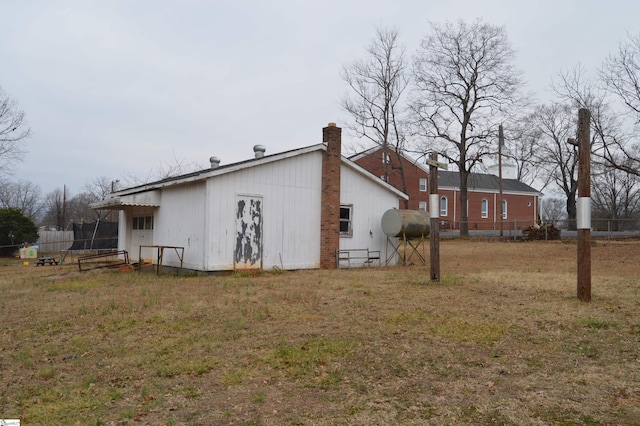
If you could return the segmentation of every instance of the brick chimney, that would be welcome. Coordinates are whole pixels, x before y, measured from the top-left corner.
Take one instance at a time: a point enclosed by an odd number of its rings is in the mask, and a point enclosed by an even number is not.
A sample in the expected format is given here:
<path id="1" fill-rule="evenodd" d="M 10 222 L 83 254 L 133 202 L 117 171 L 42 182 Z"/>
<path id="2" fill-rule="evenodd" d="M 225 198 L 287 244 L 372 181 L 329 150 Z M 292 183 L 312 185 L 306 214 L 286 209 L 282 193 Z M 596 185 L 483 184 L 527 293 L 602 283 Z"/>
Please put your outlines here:
<path id="1" fill-rule="evenodd" d="M 336 269 L 336 252 L 339 248 L 340 234 L 340 181 L 341 159 L 341 128 L 337 127 L 335 123 L 329 123 L 327 127 L 323 128 L 323 143 L 327 143 L 327 149 L 324 155 L 322 165 L 321 210 L 321 226 L 320 269 Z"/>

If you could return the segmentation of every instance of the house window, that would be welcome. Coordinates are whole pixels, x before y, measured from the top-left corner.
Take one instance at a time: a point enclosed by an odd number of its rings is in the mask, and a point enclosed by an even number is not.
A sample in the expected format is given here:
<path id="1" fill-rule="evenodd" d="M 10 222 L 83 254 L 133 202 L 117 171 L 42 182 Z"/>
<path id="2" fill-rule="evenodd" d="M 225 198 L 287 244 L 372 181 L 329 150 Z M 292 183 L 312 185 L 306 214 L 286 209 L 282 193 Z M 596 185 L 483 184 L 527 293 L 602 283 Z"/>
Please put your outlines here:
<path id="1" fill-rule="evenodd" d="M 440 216 L 447 216 L 448 212 L 448 204 L 447 197 L 442 196 L 440 200 Z"/>
<path id="2" fill-rule="evenodd" d="M 381 175 L 380 178 L 382 180 L 386 182 L 387 181 L 387 177 L 385 175 Z"/>
<path id="3" fill-rule="evenodd" d="M 352 236 L 352 215 L 353 205 L 340 205 L 340 236 Z"/>
<path id="4" fill-rule="evenodd" d="M 391 164 L 391 162 L 390 157 L 388 153 L 383 151 L 382 154 L 382 163 L 385 164 Z"/>
<path id="5" fill-rule="evenodd" d="M 428 191 L 427 190 L 427 179 L 425 178 L 420 178 L 419 183 L 419 191 L 424 192 Z"/>
<path id="6" fill-rule="evenodd" d="M 153 216 L 139 216 L 137 217 L 133 217 L 133 225 L 132 229 L 135 230 L 152 230 L 153 228 Z"/>
<path id="7" fill-rule="evenodd" d="M 427 209 L 427 202 L 423 201 L 420 201 L 419 204 L 419 210 L 422 211 L 426 211 Z"/>
<path id="8" fill-rule="evenodd" d="M 482 199 L 481 202 L 481 217 L 484 218 L 488 218 L 488 200 L 486 199 Z"/>
<path id="9" fill-rule="evenodd" d="M 502 202 L 502 219 L 507 219 L 507 201 L 503 199 Z"/>

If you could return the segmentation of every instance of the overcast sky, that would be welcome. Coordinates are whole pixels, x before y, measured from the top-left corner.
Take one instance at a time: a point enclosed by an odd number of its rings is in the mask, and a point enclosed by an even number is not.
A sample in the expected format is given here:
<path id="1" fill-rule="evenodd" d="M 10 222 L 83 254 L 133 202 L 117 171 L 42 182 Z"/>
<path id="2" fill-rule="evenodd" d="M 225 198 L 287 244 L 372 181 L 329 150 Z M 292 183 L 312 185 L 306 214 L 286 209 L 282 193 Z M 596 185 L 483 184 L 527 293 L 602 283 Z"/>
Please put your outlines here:
<path id="1" fill-rule="evenodd" d="M 551 77 L 580 63 L 592 73 L 629 33 L 640 34 L 640 2 L 628 0 L 481 1 L 383 0 L 350 1 L 200 0 L 105 0 L 101 1 L 1 0 L 0 9 L 0 85 L 24 110 L 33 135 L 26 142 L 28 151 L 12 179 L 28 179 L 41 186 L 44 194 L 65 184 L 73 196 L 96 177 L 125 180 L 130 175 L 145 177 L 154 166 L 176 160 L 208 166 L 209 156 L 219 156 L 224 164 L 250 158 L 254 144 L 265 144 L 268 154 L 321 142 L 321 128 L 332 120 L 342 127 L 349 118 L 339 104 L 347 90 L 339 75 L 342 66 L 362 56 L 377 26 L 397 28 L 409 54 L 414 53 L 430 22 L 482 19 L 487 22 L 506 27 L 511 44 L 517 52 L 516 64 L 540 101 L 548 100 Z M 345 135 L 345 146 L 354 141 Z"/>

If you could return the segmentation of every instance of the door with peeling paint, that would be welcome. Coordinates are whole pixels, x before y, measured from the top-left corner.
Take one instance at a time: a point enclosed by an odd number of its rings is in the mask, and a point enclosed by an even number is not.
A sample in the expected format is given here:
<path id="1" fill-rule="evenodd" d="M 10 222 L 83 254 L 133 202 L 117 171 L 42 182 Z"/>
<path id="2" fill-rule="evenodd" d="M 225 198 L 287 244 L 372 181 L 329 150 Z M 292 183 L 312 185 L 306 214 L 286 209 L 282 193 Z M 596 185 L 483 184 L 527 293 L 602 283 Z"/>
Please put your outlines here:
<path id="1" fill-rule="evenodd" d="M 251 195 L 237 195 L 236 212 L 235 246 L 234 259 L 234 269 L 262 269 L 262 197 Z"/>

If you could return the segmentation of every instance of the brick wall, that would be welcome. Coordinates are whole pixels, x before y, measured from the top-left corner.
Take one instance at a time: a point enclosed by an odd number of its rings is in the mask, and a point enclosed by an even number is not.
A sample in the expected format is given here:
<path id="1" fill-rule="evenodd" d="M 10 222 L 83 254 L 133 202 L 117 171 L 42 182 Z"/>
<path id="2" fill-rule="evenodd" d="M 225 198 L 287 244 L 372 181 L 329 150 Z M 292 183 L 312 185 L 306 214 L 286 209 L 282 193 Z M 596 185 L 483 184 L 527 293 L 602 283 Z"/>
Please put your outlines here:
<path id="1" fill-rule="evenodd" d="M 428 173 L 424 170 L 414 163 L 399 155 L 391 149 L 388 154 L 390 164 L 387 164 L 388 183 L 403 192 L 402 178 L 400 170 L 401 165 L 404 169 L 406 188 L 406 192 L 409 197 L 408 207 L 401 202 L 399 207 L 403 209 L 418 210 L 421 201 L 427 203 L 427 213 L 428 209 L 429 194 L 428 189 Z M 356 163 L 373 174 L 379 177 L 384 176 L 384 169 L 382 148 L 355 160 Z M 420 191 L 420 178 L 427 179 L 426 191 Z"/>
<path id="2" fill-rule="evenodd" d="M 335 123 L 329 123 L 327 127 L 323 128 L 323 142 L 327 144 L 327 149 L 323 156 L 322 169 L 321 208 L 321 229 L 320 268 L 325 269 L 332 269 L 336 268 L 336 252 L 339 248 L 340 234 L 340 223 L 339 219 L 340 209 L 340 179 L 341 157 L 341 128 L 337 127 Z"/>
<path id="3" fill-rule="evenodd" d="M 500 229 L 500 198 L 499 194 L 468 191 L 468 217 L 470 230 L 481 229 L 481 230 Z M 507 201 L 507 217 L 503 222 L 503 230 L 515 229 L 522 229 L 532 225 L 539 210 L 537 197 L 530 195 L 504 194 L 503 198 Z M 439 197 L 446 196 L 448 200 L 448 216 L 440 216 L 440 221 L 445 223 L 445 227 L 453 227 L 458 228 L 461 217 L 459 191 L 445 190 L 439 190 Z M 486 199 L 488 203 L 488 213 L 486 218 L 482 217 L 481 211 L 482 199 Z"/>
<path id="4" fill-rule="evenodd" d="M 428 213 L 429 186 L 426 187 L 426 191 L 420 191 L 419 182 L 421 178 L 426 178 L 428 183 L 428 172 L 409 160 L 391 150 L 388 155 L 391 164 L 387 164 L 388 182 L 399 190 L 403 191 L 401 176 L 399 168 L 400 163 L 404 168 L 407 194 L 410 198 L 408 206 L 409 210 L 418 210 L 421 202 L 426 202 Z M 480 229 L 499 229 L 499 194 L 492 192 L 476 192 L 468 191 L 469 219 L 469 230 Z M 507 202 L 507 217 L 503 224 L 503 230 L 512 229 L 514 225 L 520 230 L 533 224 L 536 216 L 539 212 L 538 199 L 535 195 L 504 194 L 504 198 Z M 459 191 L 445 190 L 440 190 L 439 195 L 448 197 L 448 215 L 440 217 L 441 221 L 451 227 L 459 228 L 460 216 L 460 208 Z M 382 147 L 356 159 L 356 163 L 373 174 L 379 177 L 384 175 Z M 488 200 L 488 214 L 486 218 L 482 218 L 481 205 L 483 198 Z M 401 204 L 400 208 L 407 208 Z M 456 199 L 454 209 L 454 196 Z"/>

